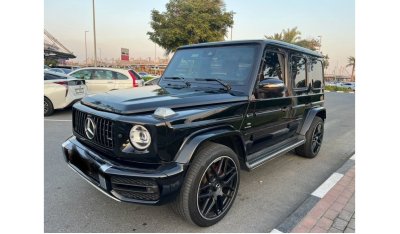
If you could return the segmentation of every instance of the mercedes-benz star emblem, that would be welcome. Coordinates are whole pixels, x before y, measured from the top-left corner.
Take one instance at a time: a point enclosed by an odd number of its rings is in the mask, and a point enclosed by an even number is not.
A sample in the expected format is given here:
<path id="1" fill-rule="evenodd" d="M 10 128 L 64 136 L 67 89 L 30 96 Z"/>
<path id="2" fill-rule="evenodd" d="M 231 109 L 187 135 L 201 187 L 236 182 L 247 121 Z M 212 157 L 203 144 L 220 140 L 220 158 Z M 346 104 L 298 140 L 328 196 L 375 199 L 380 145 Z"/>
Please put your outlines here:
<path id="1" fill-rule="evenodd" d="M 96 127 L 96 126 L 93 120 L 89 117 L 87 117 L 85 121 L 85 131 L 86 135 L 89 139 L 93 139 L 95 135 Z"/>

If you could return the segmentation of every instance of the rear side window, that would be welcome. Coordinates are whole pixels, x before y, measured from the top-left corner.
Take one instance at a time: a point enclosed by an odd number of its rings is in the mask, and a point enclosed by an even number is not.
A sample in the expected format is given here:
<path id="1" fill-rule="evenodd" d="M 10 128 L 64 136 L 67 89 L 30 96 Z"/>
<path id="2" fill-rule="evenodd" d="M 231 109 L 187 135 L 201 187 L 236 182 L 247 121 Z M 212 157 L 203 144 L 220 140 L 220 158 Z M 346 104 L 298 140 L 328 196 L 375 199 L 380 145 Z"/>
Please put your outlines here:
<path id="1" fill-rule="evenodd" d="M 309 63 L 308 76 L 309 82 L 311 82 L 312 88 L 317 89 L 322 88 L 323 82 L 323 69 L 322 62 L 319 60 L 311 58 Z"/>
<path id="2" fill-rule="evenodd" d="M 44 73 L 44 80 L 51 80 L 62 79 L 66 79 L 66 77 L 54 75 L 55 74 Z"/>
<path id="3" fill-rule="evenodd" d="M 116 72 L 115 71 L 115 75 L 118 80 L 127 80 L 128 78 L 128 77 L 120 73 Z"/>
<path id="4" fill-rule="evenodd" d="M 294 88 L 305 88 L 307 87 L 306 80 L 306 59 L 302 57 L 296 56 L 292 56 L 291 63 L 291 77 L 294 84 Z"/>

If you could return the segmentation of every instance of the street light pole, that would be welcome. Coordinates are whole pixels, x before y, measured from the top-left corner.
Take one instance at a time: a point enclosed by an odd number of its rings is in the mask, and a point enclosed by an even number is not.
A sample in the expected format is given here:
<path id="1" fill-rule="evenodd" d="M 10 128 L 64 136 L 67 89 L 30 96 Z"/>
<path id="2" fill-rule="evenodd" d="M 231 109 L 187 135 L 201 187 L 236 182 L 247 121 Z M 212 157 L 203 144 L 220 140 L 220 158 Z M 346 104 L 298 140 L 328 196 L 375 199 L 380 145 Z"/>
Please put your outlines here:
<path id="1" fill-rule="evenodd" d="M 96 38 L 95 23 L 95 5 L 94 0 L 92 0 L 93 10 L 93 26 L 94 42 L 94 67 L 97 67 L 97 55 L 96 42 Z"/>
<path id="2" fill-rule="evenodd" d="M 85 30 L 84 33 L 85 31 L 85 54 L 86 62 L 86 67 L 88 64 L 87 58 L 88 60 L 87 55 L 87 46 L 86 33 L 90 31 Z"/>

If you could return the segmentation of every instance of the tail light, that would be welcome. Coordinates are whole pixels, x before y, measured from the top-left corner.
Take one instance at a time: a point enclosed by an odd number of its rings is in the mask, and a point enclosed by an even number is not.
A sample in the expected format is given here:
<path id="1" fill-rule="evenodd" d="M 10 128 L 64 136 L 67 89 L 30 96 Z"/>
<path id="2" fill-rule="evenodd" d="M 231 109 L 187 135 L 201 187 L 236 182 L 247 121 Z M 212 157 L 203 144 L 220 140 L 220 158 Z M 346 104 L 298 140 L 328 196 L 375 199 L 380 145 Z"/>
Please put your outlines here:
<path id="1" fill-rule="evenodd" d="M 128 71 L 133 81 L 133 87 L 138 87 L 139 85 L 138 84 L 138 80 L 135 74 L 130 70 Z"/>
<path id="2" fill-rule="evenodd" d="M 66 89 L 65 97 L 66 95 L 67 97 L 68 91 L 68 82 L 66 81 L 61 81 L 59 82 L 53 82 L 56 84 L 63 85 Z"/>

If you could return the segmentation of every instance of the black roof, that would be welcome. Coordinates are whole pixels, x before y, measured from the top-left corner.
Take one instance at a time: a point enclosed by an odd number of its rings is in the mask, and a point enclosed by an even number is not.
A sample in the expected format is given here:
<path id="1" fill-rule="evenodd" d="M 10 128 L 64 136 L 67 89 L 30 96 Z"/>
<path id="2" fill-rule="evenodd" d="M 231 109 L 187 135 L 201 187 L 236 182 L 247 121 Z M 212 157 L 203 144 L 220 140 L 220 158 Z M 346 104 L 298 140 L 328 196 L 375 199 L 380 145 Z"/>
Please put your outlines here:
<path id="1" fill-rule="evenodd" d="M 268 39 L 263 39 L 265 40 L 259 39 L 261 40 L 241 40 L 227 41 L 211 42 L 182 46 L 177 49 L 193 48 L 200 47 L 206 47 L 224 45 L 248 44 L 255 43 L 263 45 L 263 46 L 268 45 L 273 45 L 292 50 L 318 57 L 322 58 L 324 56 L 323 55 L 315 51 L 302 47 L 296 45 L 281 41 Z"/>

